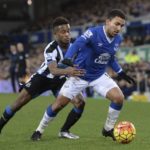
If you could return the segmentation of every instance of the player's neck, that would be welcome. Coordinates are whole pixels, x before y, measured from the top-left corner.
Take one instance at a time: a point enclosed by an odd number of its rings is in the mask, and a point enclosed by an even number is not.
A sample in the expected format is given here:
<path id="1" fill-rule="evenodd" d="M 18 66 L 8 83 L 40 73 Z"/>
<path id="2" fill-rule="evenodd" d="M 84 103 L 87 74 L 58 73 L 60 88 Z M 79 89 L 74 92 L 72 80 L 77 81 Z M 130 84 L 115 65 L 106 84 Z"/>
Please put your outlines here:
<path id="1" fill-rule="evenodd" d="M 61 49 L 66 50 L 68 49 L 69 45 L 70 44 L 62 43 L 58 42 L 60 43 L 58 43 Z"/>
<path id="2" fill-rule="evenodd" d="M 107 36 L 108 37 L 111 39 L 113 38 L 113 36 L 109 34 L 107 26 L 105 24 L 104 29 Z"/>

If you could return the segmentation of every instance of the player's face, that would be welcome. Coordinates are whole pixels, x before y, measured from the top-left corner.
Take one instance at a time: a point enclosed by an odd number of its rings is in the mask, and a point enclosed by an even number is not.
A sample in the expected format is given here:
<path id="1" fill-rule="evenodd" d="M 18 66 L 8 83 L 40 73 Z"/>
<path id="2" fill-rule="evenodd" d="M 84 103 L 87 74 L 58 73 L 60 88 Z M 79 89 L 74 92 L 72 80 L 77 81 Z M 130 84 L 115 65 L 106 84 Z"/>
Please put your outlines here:
<path id="1" fill-rule="evenodd" d="M 61 25 L 57 27 L 55 28 L 57 28 L 55 34 L 55 36 L 56 40 L 60 42 L 61 43 L 66 44 L 70 43 L 71 36 L 70 33 L 70 25 L 68 24 L 64 25 Z"/>
<path id="2" fill-rule="evenodd" d="M 122 27 L 123 28 L 125 24 L 125 20 L 121 18 L 116 16 L 117 17 L 115 17 L 111 19 L 107 19 L 106 22 L 106 30 L 107 34 L 111 37 L 113 37 L 118 34 L 118 33 L 122 31 Z"/>

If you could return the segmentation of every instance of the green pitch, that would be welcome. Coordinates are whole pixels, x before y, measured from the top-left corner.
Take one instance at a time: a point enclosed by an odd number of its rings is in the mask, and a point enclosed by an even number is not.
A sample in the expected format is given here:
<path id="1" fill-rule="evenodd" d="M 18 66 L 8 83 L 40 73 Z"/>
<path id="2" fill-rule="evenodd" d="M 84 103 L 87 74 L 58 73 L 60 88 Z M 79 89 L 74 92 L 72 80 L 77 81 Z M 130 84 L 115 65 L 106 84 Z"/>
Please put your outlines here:
<path id="1" fill-rule="evenodd" d="M 85 112 L 79 122 L 72 128 L 71 132 L 79 135 L 81 139 L 75 140 L 59 139 L 57 135 L 59 130 L 63 123 L 68 113 L 73 106 L 70 104 L 60 112 L 56 118 L 49 126 L 44 133 L 41 141 L 35 142 L 31 141 L 30 138 L 31 135 L 36 128 L 40 120 L 43 115 L 44 111 L 48 104 L 54 101 L 54 97 L 42 97 L 42 96 L 34 100 L 33 100 L 19 111 L 14 117 L 5 127 L 0 136 L 0 150 L 143 150 L 150 150 L 150 115 L 149 117 L 150 109 L 150 103 L 130 102 L 125 102 L 123 110 L 121 113 L 118 121 L 127 120 L 133 122 L 137 130 L 137 134 L 135 140 L 129 144 L 125 145 L 119 144 L 113 141 L 109 138 L 101 137 L 101 130 L 105 121 L 107 113 L 109 102 L 108 100 L 87 99 L 87 103 L 85 108 Z M 4 109 L 6 105 L 10 104 L 15 99 L 17 95 L 8 94 L 10 95 L 0 94 L 0 115 Z"/>

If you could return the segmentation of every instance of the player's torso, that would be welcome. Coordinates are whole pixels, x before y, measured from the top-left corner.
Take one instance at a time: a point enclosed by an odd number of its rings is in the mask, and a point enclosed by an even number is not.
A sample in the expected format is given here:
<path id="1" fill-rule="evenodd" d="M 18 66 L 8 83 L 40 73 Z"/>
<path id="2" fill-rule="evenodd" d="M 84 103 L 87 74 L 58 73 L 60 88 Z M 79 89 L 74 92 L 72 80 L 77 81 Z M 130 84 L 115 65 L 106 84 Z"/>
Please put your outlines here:
<path id="1" fill-rule="evenodd" d="M 49 43 L 45 49 L 44 54 L 45 60 L 42 64 L 40 68 L 39 68 L 37 72 L 43 76 L 47 77 L 48 78 L 52 79 L 57 78 L 52 74 L 50 72 L 48 66 L 49 61 L 53 61 L 54 60 L 58 63 L 56 64 L 60 63 L 61 63 L 61 62 L 64 58 L 65 52 L 67 51 L 63 51 L 60 47 L 56 41 L 51 41 L 53 42 Z M 59 77 L 60 79 L 64 77 L 65 76 L 61 76 Z"/>
<path id="2" fill-rule="evenodd" d="M 103 27 L 96 27 L 93 33 L 93 37 L 89 44 L 86 45 L 81 51 L 80 56 L 78 60 L 78 64 L 79 62 L 82 69 L 83 67 L 86 71 L 87 72 L 85 77 L 83 78 L 88 78 L 88 80 L 92 80 L 97 78 L 102 75 L 105 71 L 107 67 L 109 62 L 111 59 L 115 54 L 119 47 L 120 43 L 120 39 L 117 37 L 111 40 L 106 36 L 103 30 Z"/>
<path id="3" fill-rule="evenodd" d="M 53 94 L 56 96 L 58 91 L 66 80 L 66 77 L 64 76 L 54 76 L 49 70 L 48 66 L 51 61 L 56 61 L 57 63 L 61 62 L 64 58 L 64 56 L 65 52 L 63 52 L 56 41 L 53 41 L 47 45 L 44 51 L 44 56 L 45 60 L 42 64 L 41 66 L 36 73 L 31 76 L 29 81 L 28 81 L 26 85 L 29 90 L 31 89 L 32 96 L 37 96 L 37 93 L 40 94 L 48 90 L 52 90 Z"/>

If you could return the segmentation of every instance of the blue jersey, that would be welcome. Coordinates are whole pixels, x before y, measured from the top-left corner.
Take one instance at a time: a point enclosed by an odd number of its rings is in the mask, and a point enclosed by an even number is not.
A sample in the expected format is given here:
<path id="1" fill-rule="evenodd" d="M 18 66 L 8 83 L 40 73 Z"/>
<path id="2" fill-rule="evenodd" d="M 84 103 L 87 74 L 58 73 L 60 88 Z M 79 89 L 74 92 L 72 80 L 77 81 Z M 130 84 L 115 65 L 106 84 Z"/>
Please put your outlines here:
<path id="1" fill-rule="evenodd" d="M 120 35 L 117 35 L 111 39 L 107 36 L 105 30 L 105 26 L 96 26 L 98 27 L 89 28 L 84 34 L 80 36 L 68 50 L 65 56 L 65 58 L 67 58 L 72 59 L 76 54 L 76 60 L 75 58 L 74 63 L 78 65 L 80 69 L 85 69 L 86 73 L 83 77 L 80 77 L 83 79 L 88 81 L 92 81 L 98 78 L 103 74 L 105 73 L 107 67 L 110 66 L 114 71 L 118 73 L 118 72 L 122 71 L 122 69 L 115 58 L 115 55 L 119 48 L 120 42 L 121 44 L 122 39 Z"/>

